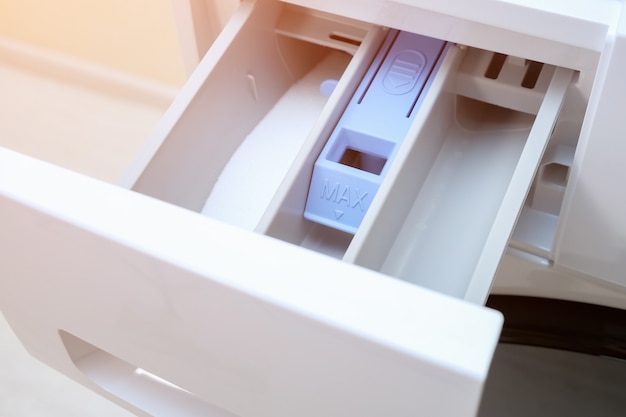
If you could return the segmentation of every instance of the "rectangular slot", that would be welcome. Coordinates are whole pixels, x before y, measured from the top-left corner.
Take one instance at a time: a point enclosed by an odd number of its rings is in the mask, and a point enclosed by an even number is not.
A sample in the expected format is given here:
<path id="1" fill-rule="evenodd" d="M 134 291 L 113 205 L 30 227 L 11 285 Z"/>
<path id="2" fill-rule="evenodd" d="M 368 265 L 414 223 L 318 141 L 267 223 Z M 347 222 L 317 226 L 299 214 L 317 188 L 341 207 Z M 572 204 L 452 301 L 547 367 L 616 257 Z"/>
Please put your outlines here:
<path id="1" fill-rule="evenodd" d="M 525 88 L 532 89 L 536 86 L 540 74 L 543 67 L 543 63 L 538 62 L 534 61 L 529 61 L 527 69 L 521 85 Z"/>
<path id="2" fill-rule="evenodd" d="M 498 78 L 506 60 L 507 55 L 499 53 L 494 53 L 487 69 L 485 73 L 485 77 L 491 79 L 496 79 Z"/>
<path id="3" fill-rule="evenodd" d="M 341 164 L 348 166 L 377 175 L 379 175 L 382 171 L 387 159 L 383 157 L 351 148 L 346 148 L 346 149 L 342 156 L 338 162 Z"/>
<path id="4" fill-rule="evenodd" d="M 541 178 L 544 182 L 551 184 L 555 186 L 564 188 L 567 182 L 567 179 L 569 175 L 569 166 L 556 163 L 551 163 L 544 166 L 542 171 Z"/>
<path id="5" fill-rule="evenodd" d="M 358 168 L 364 171 L 378 175 L 383 169 L 386 163 L 393 154 L 396 147 L 394 141 L 374 136 L 358 131 L 346 128 L 339 128 L 335 137 L 335 141 L 327 147 L 327 151 L 322 157 L 326 160 L 333 163 L 339 163 L 350 167 L 351 157 L 358 158 L 352 162 L 360 163 L 359 160 L 365 164 L 372 163 L 371 169 Z"/>
<path id="6" fill-rule="evenodd" d="M 336 41 L 342 42 L 347 44 L 352 45 L 357 47 L 361 45 L 361 41 L 356 39 L 350 38 L 343 35 L 337 34 L 332 32 L 329 36 L 330 39 Z"/>
<path id="7" fill-rule="evenodd" d="M 494 53 L 489 51 L 473 48 L 469 48 L 456 76 L 457 80 L 456 90 L 458 94 L 502 107 L 512 109 L 520 112 L 533 114 L 537 113 L 544 97 L 555 67 L 532 61 L 519 57 Z"/>

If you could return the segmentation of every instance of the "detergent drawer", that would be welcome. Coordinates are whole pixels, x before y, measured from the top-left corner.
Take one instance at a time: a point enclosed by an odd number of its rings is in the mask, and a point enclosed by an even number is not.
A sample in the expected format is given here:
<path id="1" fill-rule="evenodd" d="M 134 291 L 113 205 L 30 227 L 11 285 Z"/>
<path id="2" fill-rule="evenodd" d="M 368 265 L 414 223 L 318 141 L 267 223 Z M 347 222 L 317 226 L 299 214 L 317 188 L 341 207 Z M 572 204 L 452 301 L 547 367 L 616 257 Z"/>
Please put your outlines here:
<path id="1" fill-rule="evenodd" d="M 552 133 L 575 71 L 518 57 L 449 42 L 434 68 L 411 124 L 386 164 L 377 194 L 369 193 L 368 209 L 357 231 L 349 233 L 316 223 L 304 216 L 315 163 L 336 127 L 388 37 L 389 29 L 293 5 L 270 0 L 243 4 L 191 78 L 146 147 L 129 170 L 124 185 L 136 191 L 202 213 L 217 220 L 260 233 L 462 299 L 483 304 Z M 335 188 L 335 203 L 349 200 L 338 196 L 348 189 Z M 329 83 L 336 85 L 327 96 L 319 92 Z M 334 194 L 330 186 L 326 196 Z"/>
<path id="2" fill-rule="evenodd" d="M 265 236 L 233 227 L 170 204 L 83 176 L 4 149 L 0 153 L 0 208 L 3 221 L 0 292 L 2 311 L 24 345 L 37 358 L 139 415 L 169 416 L 228 415 L 252 416 L 333 415 L 414 415 L 417 409 L 433 414 L 474 416 L 502 322 L 501 314 Z"/>
<path id="3" fill-rule="evenodd" d="M 6 224 L 1 237 L 0 307 L 21 340 L 34 356 L 140 415 L 169 416 L 215 415 L 260 416 L 431 415 L 474 416 L 502 323 L 500 314 L 482 306 L 573 77 L 571 70 L 449 43 L 426 94 L 356 232 L 346 233 L 304 218 L 313 165 L 392 29 L 271 0 L 242 3 L 139 154 L 121 184 L 114 186 L 5 150 L 0 151 L 0 215 Z"/>
<path id="4" fill-rule="evenodd" d="M 268 115 L 280 97 L 289 92 L 312 110 L 292 113 L 295 122 L 287 136 L 297 133 L 302 121 L 314 124 L 320 112 L 333 114 L 352 88 L 352 81 L 341 74 L 361 71 L 385 35 L 383 30 L 339 19 L 340 30 L 328 41 L 332 46 L 319 45 L 314 32 L 301 39 L 291 37 L 290 20 L 281 20 L 282 4 L 262 1 L 243 5 L 157 128 L 152 140 L 130 168 L 127 182 L 117 187 L 5 149 L 0 150 L 0 217 L 4 220 L 0 241 L 0 307 L 18 337 L 33 356 L 140 416 L 277 416 L 414 415 L 417 410 L 430 414 L 474 416 L 502 323 L 500 314 L 253 231 L 263 212 L 247 211 L 253 227 L 227 224 L 219 215 L 202 215 L 215 182 L 244 138 Z M 342 78 L 331 97 L 322 97 L 322 103 L 298 99 L 301 87 L 308 94 L 310 86 L 296 82 L 318 66 L 318 79 Z M 279 165 L 263 158 L 268 152 L 257 155 L 265 168 Z M 322 15 L 320 21 L 337 28 L 332 18 Z M 289 151 L 295 159 L 307 142 Z M 270 57 L 265 53 L 279 45 L 281 49 Z M 260 198 L 249 210 L 268 203 Z M 295 17 L 307 18 L 292 8 Z"/>

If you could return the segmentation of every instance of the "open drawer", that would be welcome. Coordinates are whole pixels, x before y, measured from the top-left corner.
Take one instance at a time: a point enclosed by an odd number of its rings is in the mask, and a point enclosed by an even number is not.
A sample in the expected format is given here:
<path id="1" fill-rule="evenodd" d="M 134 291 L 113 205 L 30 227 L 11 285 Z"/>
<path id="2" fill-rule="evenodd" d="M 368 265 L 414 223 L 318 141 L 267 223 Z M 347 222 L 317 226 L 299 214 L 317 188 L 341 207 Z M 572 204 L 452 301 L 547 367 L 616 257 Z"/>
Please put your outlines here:
<path id="1" fill-rule="evenodd" d="M 532 71 L 522 58 L 501 59 L 490 52 L 452 44 L 359 229 L 354 235 L 313 223 L 302 217 L 313 164 L 385 38 L 387 29 L 270 0 L 243 3 L 190 79 L 119 186 L 113 186 L 4 150 L 0 151 L 0 214 L 6 223 L 1 238 L 0 307 L 22 341 L 35 356 L 142 416 L 288 416 L 475 415 L 502 321 L 501 315 L 482 306 L 573 76 L 573 71 L 546 65 Z M 339 80 L 330 97 L 318 94 L 319 84 L 328 80 Z M 530 71 L 533 87 L 520 85 Z"/>
<path id="2" fill-rule="evenodd" d="M 492 281 L 551 135 L 573 75 L 573 71 L 541 65 L 536 71 L 531 88 L 523 85 L 529 71 L 528 64 L 515 58 L 502 60 L 497 54 L 456 46 L 449 50 L 411 127 L 354 237 L 305 220 L 298 214 L 304 211 L 303 190 L 307 189 L 313 164 L 325 136 L 311 138 L 314 145 L 297 160 L 259 226 L 260 231 L 284 240 L 327 253 L 343 259 L 431 289 L 479 304 L 485 303 Z M 499 66 L 496 75 L 489 74 L 489 66 Z"/>
<path id="3" fill-rule="evenodd" d="M 409 130 L 398 149 L 358 231 L 354 235 L 311 222 L 303 215 L 315 162 L 387 36 L 387 30 L 359 22 L 272 1 L 244 6 L 203 62 L 160 127 L 128 173 L 124 185 L 136 191 L 197 211 L 216 219 L 313 250 L 482 305 L 553 131 L 575 71 L 460 45 L 452 45 L 442 60 Z M 320 85 L 331 79 L 339 82 L 328 99 L 320 93 Z M 253 39 L 257 48 L 248 48 Z"/>

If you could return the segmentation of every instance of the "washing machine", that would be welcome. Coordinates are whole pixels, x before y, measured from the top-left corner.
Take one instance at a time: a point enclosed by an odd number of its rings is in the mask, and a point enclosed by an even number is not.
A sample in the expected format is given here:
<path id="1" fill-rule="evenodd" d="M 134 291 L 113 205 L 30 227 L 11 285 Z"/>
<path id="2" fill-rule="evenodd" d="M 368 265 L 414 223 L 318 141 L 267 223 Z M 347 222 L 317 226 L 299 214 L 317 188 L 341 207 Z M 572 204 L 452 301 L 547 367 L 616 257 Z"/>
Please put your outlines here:
<path id="1" fill-rule="evenodd" d="M 6 149 L 0 149 L 0 308 L 30 354 L 139 416 L 457 416 L 487 415 L 504 393 L 498 379 L 511 365 L 518 383 L 522 371 L 544 380 L 556 377 L 547 364 L 573 369 L 568 354 L 613 358 L 604 375 L 619 387 L 626 347 L 626 192 L 626 128 L 622 114 L 626 104 L 626 20 L 623 1 L 443 0 L 242 0 L 119 183 L 114 186 Z M 199 18 L 186 20 L 196 55 L 202 42 Z M 532 375 L 530 364 L 543 371 Z"/>

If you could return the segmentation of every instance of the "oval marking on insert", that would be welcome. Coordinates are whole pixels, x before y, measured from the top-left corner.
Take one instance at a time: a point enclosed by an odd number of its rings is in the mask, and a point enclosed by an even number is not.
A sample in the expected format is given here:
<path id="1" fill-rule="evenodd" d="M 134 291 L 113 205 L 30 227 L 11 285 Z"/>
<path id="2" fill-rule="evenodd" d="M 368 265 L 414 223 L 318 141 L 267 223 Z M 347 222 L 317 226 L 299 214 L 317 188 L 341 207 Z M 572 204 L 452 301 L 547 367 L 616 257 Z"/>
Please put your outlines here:
<path id="1" fill-rule="evenodd" d="M 398 95 L 405 94 L 411 91 L 415 86 L 426 64 L 426 58 L 421 52 L 414 50 L 407 49 L 401 51 L 396 54 L 383 79 L 382 84 L 384 88 L 388 93 Z"/>

